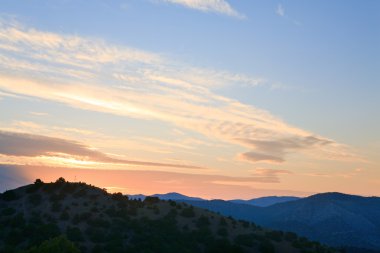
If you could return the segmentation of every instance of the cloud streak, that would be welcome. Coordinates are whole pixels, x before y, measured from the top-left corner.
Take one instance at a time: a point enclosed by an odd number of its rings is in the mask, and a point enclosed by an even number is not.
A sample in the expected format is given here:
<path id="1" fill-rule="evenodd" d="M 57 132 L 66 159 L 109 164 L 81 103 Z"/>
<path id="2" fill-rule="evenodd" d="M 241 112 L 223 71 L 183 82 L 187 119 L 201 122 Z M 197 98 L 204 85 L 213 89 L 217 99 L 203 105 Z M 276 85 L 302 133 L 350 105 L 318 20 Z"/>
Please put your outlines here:
<path id="1" fill-rule="evenodd" d="M 181 5 L 185 7 L 205 12 L 212 12 L 221 14 L 241 19 L 245 18 L 245 16 L 237 11 L 233 8 L 231 6 L 227 1 L 223 0 L 161 0 L 159 1 L 164 2 Z"/>
<path id="2" fill-rule="evenodd" d="M 240 154 L 238 158 L 252 162 L 267 161 L 265 162 L 281 163 L 285 161 L 285 154 L 299 150 L 305 150 L 315 148 L 324 148 L 322 147 L 332 145 L 335 143 L 333 141 L 323 138 L 309 135 L 297 138 L 287 138 L 275 140 L 264 140 L 242 139 L 237 139 L 237 140 L 253 150 L 260 150 L 261 153 L 255 152 L 253 151 Z"/>
<path id="3" fill-rule="evenodd" d="M 4 131 L 0 131 L 0 154 L 7 156 L 42 157 L 40 156 L 55 157 L 66 157 L 71 156 L 75 158 L 87 161 L 91 161 L 103 163 L 110 163 L 141 166 L 174 168 L 195 169 L 205 169 L 197 166 L 180 164 L 162 163 L 142 161 L 138 161 L 113 158 L 101 152 L 76 141 L 31 134 Z"/>
<path id="4" fill-rule="evenodd" d="M 277 5 L 276 14 L 282 17 L 286 16 L 285 15 L 285 10 L 281 4 L 279 4 Z"/>
<path id="5" fill-rule="evenodd" d="M 347 147 L 334 141 L 288 124 L 268 112 L 226 97 L 214 93 L 217 86 L 242 84 L 260 85 L 262 80 L 239 74 L 233 74 L 221 71 L 203 69 L 184 65 L 149 52 L 111 45 L 99 40 L 44 32 L 16 25 L 1 23 L 0 28 L 0 42 L 14 51 L 5 50 L 6 57 L 14 59 L 14 64 L 8 65 L 7 61 L 0 61 L 0 65 L 8 71 L 0 71 L 0 91 L 45 99 L 85 110 L 97 111 L 144 120 L 154 120 L 168 123 L 178 128 L 200 133 L 211 139 L 247 148 L 249 152 L 241 153 L 240 158 L 252 162 L 282 162 L 286 160 L 286 155 L 294 152 L 308 154 L 312 151 L 315 157 L 326 159 L 351 160 L 356 158 Z M 36 63 L 45 67 L 38 70 L 30 69 L 23 69 L 23 66 L 30 66 Z M 82 71 L 89 74 L 73 77 L 74 71 Z M 16 68 L 19 61 L 23 63 L 20 68 Z M 15 57 L 13 51 L 20 52 Z"/>

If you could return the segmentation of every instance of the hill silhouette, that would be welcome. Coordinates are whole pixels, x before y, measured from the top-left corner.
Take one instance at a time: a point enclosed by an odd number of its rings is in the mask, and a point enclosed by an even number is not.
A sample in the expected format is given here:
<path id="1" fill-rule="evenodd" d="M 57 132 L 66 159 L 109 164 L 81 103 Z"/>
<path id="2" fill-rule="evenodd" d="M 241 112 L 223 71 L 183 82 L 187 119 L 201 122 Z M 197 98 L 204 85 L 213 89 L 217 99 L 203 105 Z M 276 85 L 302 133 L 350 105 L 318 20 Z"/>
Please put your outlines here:
<path id="1" fill-rule="evenodd" d="M 350 252 L 364 252 L 364 249 L 380 251 L 380 197 L 364 197 L 339 193 L 324 193 L 314 195 L 309 197 L 282 203 L 275 204 L 267 207 L 259 207 L 219 200 L 207 201 L 186 201 L 186 202 L 199 207 L 219 212 L 224 215 L 229 215 L 235 218 L 248 220 L 269 228 L 282 230 L 291 231 L 314 240 L 320 241 L 329 245 L 339 247 L 351 248 Z"/>
<path id="2" fill-rule="evenodd" d="M 255 206 L 265 207 L 273 205 L 278 203 L 282 203 L 296 200 L 300 199 L 299 197 L 287 196 L 268 196 L 266 197 L 255 198 L 253 199 L 247 200 L 243 200 L 239 199 L 229 200 L 230 202 L 242 204 L 247 204 Z"/>
<path id="3" fill-rule="evenodd" d="M 254 199 L 246 200 L 238 199 L 228 200 L 229 202 L 241 204 L 245 204 L 264 207 L 276 204 L 295 200 L 300 199 L 299 197 L 287 196 L 267 196 L 269 197 L 252 198 Z M 163 200 L 187 201 L 206 201 L 208 200 L 197 197 L 191 197 L 175 192 L 169 192 L 171 193 L 162 194 L 158 194 L 148 195 L 150 196 L 157 197 Z M 144 200 L 146 196 L 147 195 L 140 194 L 136 194 L 138 195 L 129 195 L 127 196 L 131 199 L 139 199 Z"/>
<path id="4" fill-rule="evenodd" d="M 161 200 L 156 197 L 146 197 L 144 201 L 130 199 L 120 193 L 109 194 L 105 190 L 83 183 L 70 183 L 61 178 L 54 183 L 44 183 L 38 179 L 34 184 L 7 191 L 0 195 L 0 252 L 8 253 L 63 252 L 75 252 L 90 253 L 103 252 L 112 253 L 117 252 L 124 253 L 137 252 L 141 253 L 202 252 L 283 252 L 287 253 L 316 252 L 336 252 L 316 242 L 312 242 L 293 233 L 288 233 L 266 229 L 249 222 L 226 217 L 209 211 L 191 206 L 187 204 Z"/>

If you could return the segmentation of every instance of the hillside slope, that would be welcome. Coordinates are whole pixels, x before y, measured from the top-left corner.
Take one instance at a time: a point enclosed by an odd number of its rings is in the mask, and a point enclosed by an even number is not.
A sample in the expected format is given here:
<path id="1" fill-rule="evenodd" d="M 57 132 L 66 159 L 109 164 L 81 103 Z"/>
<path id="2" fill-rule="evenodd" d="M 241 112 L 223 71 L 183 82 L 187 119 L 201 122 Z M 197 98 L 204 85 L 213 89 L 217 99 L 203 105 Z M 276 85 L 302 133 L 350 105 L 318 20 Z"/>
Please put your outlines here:
<path id="1" fill-rule="evenodd" d="M 308 241 L 304 238 L 299 238 L 293 233 L 286 233 L 264 229 L 252 223 L 227 218 L 209 211 L 192 207 L 185 203 L 177 203 L 173 201 L 164 201 L 154 197 L 147 197 L 144 201 L 130 200 L 121 194 L 109 194 L 104 190 L 82 183 L 70 183 L 61 178 L 54 183 L 46 183 L 36 180 L 35 184 L 8 191 L 0 195 L 0 252 L 10 253 L 15 252 L 39 252 L 38 248 L 32 247 L 50 247 L 49 244 L 60 244 L 78 248 L 82 253 L 113 252 L 127 253 L 132 252 L 146 253 L 195 252 L 275 252 L 293 253 L 306 252 L 335 252 L 317 243 Z"/>
<path id="2" fill-rule="evenodd" d="M 255 199 L 245 200 L 236 199 L 234 200 L 229 200 L 229 202 L 237 203 L 242 204 L 247 204 L 256 206 L 265 207 L 280 203 L 282 203 L 296 200 L 300 199 L 299 197 L 287 196 L 266 196 L 268 197 L 253 198 Z"/>
<path id="3" fill-rule="evenodd" d="M 354 247 L 376 250 L 380 250 L 380 198 L 376 197 L 365 197 L 335 193 L 324 193 L 297 200 L 273 205 L 266 207 L 258 207 L 222 201 L 209 201 L 205 202 L 187 201 L 193 205 L 215 211 L 225 215 L 230 215 L 235 218 L 248 220 L 269 228 L 290 231 L 294 232 L 307 237 L 333 246 Z"/>

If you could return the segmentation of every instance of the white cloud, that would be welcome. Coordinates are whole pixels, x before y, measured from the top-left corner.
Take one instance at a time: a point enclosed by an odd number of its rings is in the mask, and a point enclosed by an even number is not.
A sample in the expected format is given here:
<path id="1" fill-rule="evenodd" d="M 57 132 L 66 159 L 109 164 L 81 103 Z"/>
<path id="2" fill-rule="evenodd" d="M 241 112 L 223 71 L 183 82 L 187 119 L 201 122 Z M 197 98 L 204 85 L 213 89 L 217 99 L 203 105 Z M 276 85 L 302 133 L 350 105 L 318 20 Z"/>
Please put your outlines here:
<path id="1" fill-rule="evenodd" d="M 233 8 L 231 6 L 227 1 L 223 0 L 160 0 L 162 1 L 181 5 L 190 8 L 206 12 L 213 12 L 222 14 L 242 19 L 246 17 L 245 16 L 237 11 Z"/>
<path id="2" fill-rule="evenodd" d="M 226 85 L 248 84 L 252 86 L 261 84 L 263 79 L 221 71 L 198 68 L 172 61 L 160 55 L 131 48 L 112 45 L 100 40 L 46 32 L 0 23 L 0 43 L 16 49 L 20 54 L 15 55 L 12 51 L 1 51 L 4 57 L 13 61 L 0 61 L 0 66 L 7 71 L 0 71 L 0 89 L 7 93 L 18 94 L 41 98 L 82 109 L 103 112 L 141 119 L 157 120 L 171 124 L 176 128 L 189 130 L 202 134 L 208 138 L 250 149 L 240 157 L 253 162 L 275 160 L 279 162 L 285 161 L 287 153 L 306 153 L 311 150 L 320 158 L 348 160 L 355 158 L 346 147 L 333 141 L 310 132 L 290 125 L 275 117 L 268 112 L 217 94 L 213 91 L 214 87 Z M 76 71 L 82 71 L 87 74 L 78 73 L 79 77 L 71 75 Z M 33 65 L 39 67 L 34 70 Z"/>
<path id="3" fill-rule="evenodd" d="M 40 157 L 56 160 L 57 158 L 70 159 L 74 159 L 80 162 L 83 161 L 91 164 L 102 163 L 118 164 L 139 166 L 152 167 L 180 168 L 191 169 L 207 169 L 192 165 L 175 163 L 164 163 L 147 161 L 125 160 L 127 159 L 114 158 L 91 147 L 85 145 L 76 141 L 39 135 L 5 131 L 0 130 L 0 155 L 5 155 L 5 161 L 10 160 L 17 162 L 19 157 L 29 157 L 42 158 Z M 5 162 L 0 159 L 1 162 Z"/>
<path id="4" fill-rule="evenodd" d="M 278 4 L 276 9 L 275 12 L 277 15 L 283 18 L 284 18 L 292 23 L 297 26 L 302 26 L 302 23 L 294 19 L 289 17 L 286 13 L 285 9 L 282 4 Z"/>
<path id="5" fill-rule="evenodd" d="M 286 16 L 285 15 L 285 10 L 281 4 L 279 4 L 277 5 L 276 14 L 282 17 Z"/>

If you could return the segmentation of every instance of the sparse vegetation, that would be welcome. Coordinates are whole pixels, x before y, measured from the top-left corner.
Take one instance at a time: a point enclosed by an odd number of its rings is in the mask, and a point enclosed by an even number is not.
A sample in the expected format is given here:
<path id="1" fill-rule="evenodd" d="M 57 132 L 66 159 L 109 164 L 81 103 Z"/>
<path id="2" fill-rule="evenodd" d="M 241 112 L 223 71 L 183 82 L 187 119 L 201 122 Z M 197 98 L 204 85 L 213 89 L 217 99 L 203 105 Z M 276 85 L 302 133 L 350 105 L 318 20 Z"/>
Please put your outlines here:
<path id="1" fill-rule="evenodd" d="M 286 247 L 289 252 L 318 252 L 325 253 L 334 251 L 319 244 L 311 242 L 292 233 L 286 233 L 262 229 L 246 221 L 237 221 L 231 217 L 227 218 L 215 213 L 194 207 L 187 204 L 170 201 L 163 201 L 155 197 L 149 197 L 144 200 L 132 200 L 120 193 L 108 194 L 104 190 L 82 183 L 71 183 L 60 177 L 55 183 L 45 183 L 37 179 L 34 184 L 0 194 L 0 253 L 37 253 L 63 252 L 82 253 L 93 252 L 126 253 L 143 252 L 150 253 L 205 252 L 209 253 L 216 252 L 281 252 L 281 247 Z"/>

